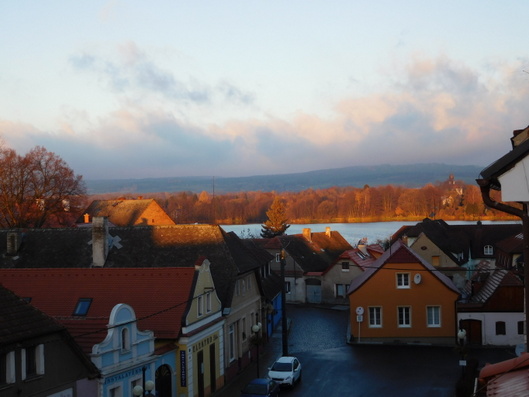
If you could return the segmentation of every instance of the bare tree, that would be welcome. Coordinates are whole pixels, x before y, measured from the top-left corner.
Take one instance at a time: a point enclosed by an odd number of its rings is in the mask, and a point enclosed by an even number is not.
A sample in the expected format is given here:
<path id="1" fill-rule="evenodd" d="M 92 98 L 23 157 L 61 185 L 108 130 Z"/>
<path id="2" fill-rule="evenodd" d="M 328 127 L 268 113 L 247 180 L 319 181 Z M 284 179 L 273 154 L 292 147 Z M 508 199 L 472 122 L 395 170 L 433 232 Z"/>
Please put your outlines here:
<path id="1" fill-rule="evenodd" d="M 24 156 L 20 156 L 12 149 L 0 148 L 0 226 L 6 228 L 34 227 L 39 228 L 49 226 L 65 225 L 70 222 L 84 204 L 86 189 L 81 176 L 75 175 L 73 171 L 62 158 L 38 145 Z"/>

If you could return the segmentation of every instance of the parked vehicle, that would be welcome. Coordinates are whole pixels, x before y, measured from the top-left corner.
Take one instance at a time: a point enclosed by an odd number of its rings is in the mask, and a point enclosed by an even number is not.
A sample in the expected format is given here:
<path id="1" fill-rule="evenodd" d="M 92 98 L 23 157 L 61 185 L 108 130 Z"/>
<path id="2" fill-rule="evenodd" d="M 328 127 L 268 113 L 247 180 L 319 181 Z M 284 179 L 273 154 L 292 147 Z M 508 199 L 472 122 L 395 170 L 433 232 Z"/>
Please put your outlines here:
<path id="1" fill-rule="evenodd" d="M 281 385 L 294 386 L 297 382 L 301 381 L 302 375 L 302 369 L 301 364 L 297 358 L 292 356 L 284 356 L 276 360 L 273 365 L 269 368 L 268 377 Z"/>
<path id="2" fill-rule="evenodd" d="M 273 380 L 266 378 L 256 378 L 247 384 L 241 391 L 241 397 L 277 397 L 279 394 L 280 385 Z"/>

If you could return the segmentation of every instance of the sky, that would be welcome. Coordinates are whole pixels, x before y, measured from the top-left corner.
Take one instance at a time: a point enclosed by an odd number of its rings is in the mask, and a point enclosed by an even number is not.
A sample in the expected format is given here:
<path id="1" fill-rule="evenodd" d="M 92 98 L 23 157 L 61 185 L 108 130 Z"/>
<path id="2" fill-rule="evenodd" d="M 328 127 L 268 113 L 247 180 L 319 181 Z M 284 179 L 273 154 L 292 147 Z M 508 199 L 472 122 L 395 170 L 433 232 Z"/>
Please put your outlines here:
<path id="1" fill-rule="evenodd" d="M 21 155 L 40 145 L 60 156 L 79 175 L 87 179 L 142 178 L 194 176 L 228 177 L 283 174 L 362 165 L 434 163 L 487 166 L 511 150 L 512 131 L 529 126 L 529 36 L 524 22 L 529 13 L 529 1 L 448 0 L 444 1 L 265 0 L 159 1 L 112 0 L 106 1 L 35 1 L 19 0 L 0 3 L 0 140 Z"/>

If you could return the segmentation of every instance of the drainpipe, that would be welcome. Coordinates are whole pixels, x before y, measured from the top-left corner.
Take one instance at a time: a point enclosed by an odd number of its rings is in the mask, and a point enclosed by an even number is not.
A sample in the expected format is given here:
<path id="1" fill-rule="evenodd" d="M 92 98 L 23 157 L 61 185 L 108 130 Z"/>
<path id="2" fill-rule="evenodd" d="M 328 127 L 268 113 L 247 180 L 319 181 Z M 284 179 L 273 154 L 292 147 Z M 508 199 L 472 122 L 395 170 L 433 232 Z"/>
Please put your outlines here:
<path id="1" fill-rule="evenodd" d="M 528 313 L 529 303 L 529 220 L 528 207 L 527 203 L 521 203 L 523 207 L 523 210 L 507 205 L 507 204 L 495 201 L 490 196 L 491 184 L 489 179 L 477 179 L 476 181 L 480 187 L 481 194 L 484 202 L 486 205 L 492 208 L 518 217 L 522 220 L 523 242 L 524 268 L 525 315 L 525 322 L 526 352 L 529 352 L 529 340 L 528 336 L 529 326 L 529 317 Z"/>

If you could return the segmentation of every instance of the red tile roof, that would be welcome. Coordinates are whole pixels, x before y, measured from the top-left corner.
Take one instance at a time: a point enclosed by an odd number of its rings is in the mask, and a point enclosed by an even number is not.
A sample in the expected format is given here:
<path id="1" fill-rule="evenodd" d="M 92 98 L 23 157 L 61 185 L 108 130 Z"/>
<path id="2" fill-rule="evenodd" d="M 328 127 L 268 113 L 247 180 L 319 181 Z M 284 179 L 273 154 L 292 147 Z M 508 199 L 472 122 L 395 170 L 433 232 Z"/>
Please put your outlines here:
<path id="1" fill-rule="evenodd" d="M 73 269 L 47 268 L 45 269 L 0 269 L 0 280 L 3 285 L 21 297 L 31 297 L 31 304 L 63 324 L 85 351 L 90 351 L 92 345 L 101 342 L 106 334 L 106 327 L 112 309 L 116 304 L 123 303 L 129 304 L 135 311 L 139 330 L 152 330 L 157 338 L 177 338 L 180 332 L 184 315 L 194 286 L 195 268 L 107 268 Z M 72 316 L 79 298 L 92 298 L 92 303 L 86 316 Z"/>
<path id="2" fill-rule="evenodd" d="M 487 396 L 497 396 L 508 397 L 523 396 L 527 395 L 527 390 L 529 390 L 529 374 L 527 368 L 529 365 L 529 353 L 523 353 L 518 357 L 493 364 L 487 364 L 480 372 L 479 376 L 480 384 L 486 384 Z"/>

